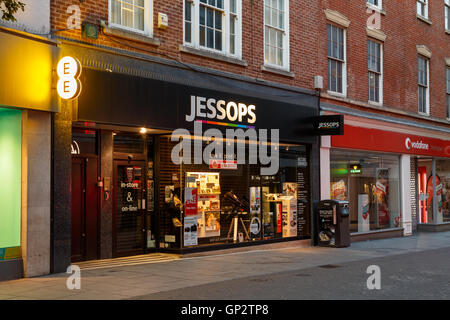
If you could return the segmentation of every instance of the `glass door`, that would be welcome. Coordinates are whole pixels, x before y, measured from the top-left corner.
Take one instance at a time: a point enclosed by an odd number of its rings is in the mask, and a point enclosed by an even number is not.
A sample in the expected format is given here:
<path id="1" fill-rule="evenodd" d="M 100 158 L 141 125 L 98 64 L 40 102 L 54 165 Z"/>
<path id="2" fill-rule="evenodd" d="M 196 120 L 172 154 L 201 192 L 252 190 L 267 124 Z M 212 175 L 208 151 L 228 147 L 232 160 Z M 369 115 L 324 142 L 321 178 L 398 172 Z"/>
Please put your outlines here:
<path id="1" fill-rule="evenodd" d="M 139 254 L 143 254 L 147 245 L 147 199 L 146 194 L 147 182 L 145 174 L 146 164 L 142 161 L 115 161 L 115 187 L 116 185 L 114 204 L 115 202 L 115 214 L 114 227 L 115 231 L 114 244 L 114 256 L 122 256 Z"/>

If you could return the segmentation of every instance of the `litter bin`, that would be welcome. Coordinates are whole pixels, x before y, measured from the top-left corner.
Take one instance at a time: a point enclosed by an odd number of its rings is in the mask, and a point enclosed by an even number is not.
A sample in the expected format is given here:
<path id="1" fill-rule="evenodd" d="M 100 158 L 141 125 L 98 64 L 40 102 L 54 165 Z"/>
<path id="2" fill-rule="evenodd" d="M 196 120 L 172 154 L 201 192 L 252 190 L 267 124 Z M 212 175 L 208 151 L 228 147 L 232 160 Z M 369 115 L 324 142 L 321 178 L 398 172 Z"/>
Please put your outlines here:
<path id="1" fill-rule="evenodd" d="M 318 224 L 318 234 L 319 246 L 336 247 L 346 247 L 350 246 L 349 214 L 348 201 L 326 200 L 322 200 L 317 204 Z"/>

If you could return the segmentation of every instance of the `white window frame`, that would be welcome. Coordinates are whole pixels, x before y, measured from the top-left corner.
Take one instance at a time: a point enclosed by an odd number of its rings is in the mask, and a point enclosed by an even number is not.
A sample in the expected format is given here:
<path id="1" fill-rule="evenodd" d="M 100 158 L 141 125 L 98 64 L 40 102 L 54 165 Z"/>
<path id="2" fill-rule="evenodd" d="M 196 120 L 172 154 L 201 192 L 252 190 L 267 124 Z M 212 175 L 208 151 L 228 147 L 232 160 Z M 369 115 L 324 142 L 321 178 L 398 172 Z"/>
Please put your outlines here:
<path id="1" fill-rule="evenodd" d="M 346 43 L 347 33 L 347 29 L 341 26 L 334 24 L 328 22 L 327 24 L 331 25 L 331 26 L 339 28 L 343 30 L 343 52 L 344 58 L 342 61 L 342 93 L 340 92 L 330 90 L 328 84 L 329 80 L 328 65 L 328 61 L 333 58 L 328 57 L 328 50 L 327 53 L 327 93 L 333 95 L 343 97 L 347 97 L 347 51 L 346 53 L 347 48 Z M 326 40 L 328 44 L 328 37 Z"/>
<path id="2" fill-rule="evenodd" d="M 416 0 L 416 11 L 417 15 L 418 15 L 426 19 L 428 19 L 428 14 L 429 10 L 428 5 L 429 7 L 429 0 Z M 424 8 L 424 14 L 422 14 L 422 5 Z"/>
<path id="3" fill-rule="evenodd" d="M 266 62 L 265 49 L 266 42 L 265 31 L 266 26 L 265 21 L 265 7 L 264 0 L 261 0 L 263 8 L 263 42 L 264 62 L 264 66 L 269 66 L 267 67 L 279 69 L 286 71 L 290 71 L 290 48 L 289 46 L 290 42 L 289 21 L 289 11 L 290 5 L 289 0 L 284 0 L 284 4 L 285 8 L 284 13 L 284 24 L 285 28 L 283 32 L 284 36 L 283 37 L 283 64 L 282 66 L 275 64 L 273 64 Z M 278 29 L 277 28 L 270 26 L 267 27 Z"/>
<path id="4" fill-rule="evenodd" d="M 367 5 L 371 7 L 376 8 L 380 10 L 382 10 L 382 0 L 366 0 Z M 377 3 L 379 4 L 375 4 L 370 1 L 376 2 L 375 1 L 379 2 Z"/>
<path id="5" fill-rule="evenodd" d="M 139 34 L 150 37 L 153 37 L 153 0 L 144 0 L 144 30 L 141 30 L 124 26 L 120 24 L 112 23 L 112 1 L 114 0 L 109 0 L 108 3 L 109 7 L 108 12 L 108 25 L 113 28 L 120 29 L 130 32 Z"/>
<path id="6" fill-rule="evenodd" d="M 380 45 L 380 62 L 379 81 L 379 102 L 370 100 L 370 92 L 368 102 L 371 104 L 379 105 L 383 105 L 383 50 L 384 48 L 383 43 L 378 42 L 373 40 L 369 38 L 368 41 L 370 41 L 376 43 Z M 376 72 L 369 69 L 368 68 L 368 73 L 372 72 L 376 73 Z M 369 89 L 370 91 L 370 86 Z"/>
<path id="7" fill-rule="evenodd" d="M 191 47 L 195 49 L 207 51 L 213 53 L 225 55 L 233 58 L 242 59 L 242 0 L 236 0 L 236 11 L 235 40 L 235 52 L 234 54 L 230 52 L 230 15 L 232 14 L 230 11 L 230 0 L 224 0 L 223 18 L 222 23 L 223 28 L 222 37 L 222 50 L 218 50 L 200 45 L 200 12 L 199 14 L 200 6 L 200 0 L 183 0 L 183 46 Z M 185 17 L 185 6 L 187 2 L 191 5 L 191 17 L 192 21 L 191 26 L 191 42 L 186 42 Z M 209 5 L 202 3 L 202 5 Z"/>
<path id="8" fill-rule="evenodd" d="M 445 25 L 445 29 L 450 32 L 450 20 L 449 22 L 450 16 L 450 0 L 445 0 L 444 3 L 444 9 Z"/>
<path id="9" fill-rule="evenodd" d="M 427 82 L 425 88 L 426 86 L 426 92 L 425 90 L 426 95 L 425 104 L 425 112 L 418 110 L 419 115 L 420 114 L 429 116 L 430 114 L 430 80 L 429 76 L 430 72 L 430 60 L 426 57 L 419 55 L 417 61 L 417 68 L 419 68 L 419 59 L 423 59 L 425 61 L 426 69 Z M 418 86 L 417 97 L 418 105 L 417 105 L 419 110 L 420 105 L 418 104 L 420 103 L 419 96 L 419 87 L 424 87 L 424 85 L 419 84 L 419 77 L 417 82 Z M 416 70 L 419 72 L 419 69 Z"/>

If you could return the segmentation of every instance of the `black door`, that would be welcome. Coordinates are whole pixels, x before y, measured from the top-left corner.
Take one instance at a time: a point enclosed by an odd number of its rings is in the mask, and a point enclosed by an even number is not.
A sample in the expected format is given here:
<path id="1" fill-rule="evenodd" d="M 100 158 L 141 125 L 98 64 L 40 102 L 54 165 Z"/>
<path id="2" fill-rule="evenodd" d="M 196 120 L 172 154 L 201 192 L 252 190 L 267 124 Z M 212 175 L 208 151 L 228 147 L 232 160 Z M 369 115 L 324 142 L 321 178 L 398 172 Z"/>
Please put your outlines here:
<path id="1" fill-rule="evenodd" d="M 97 157 L 72 157 L 72 180 L 71 184 L 72 190 L 71 218 L 72 224 L 72 241 L 71 252 L 72 262 L 98 259 L 98 189 L 97 185 L 98 167 Z"/>

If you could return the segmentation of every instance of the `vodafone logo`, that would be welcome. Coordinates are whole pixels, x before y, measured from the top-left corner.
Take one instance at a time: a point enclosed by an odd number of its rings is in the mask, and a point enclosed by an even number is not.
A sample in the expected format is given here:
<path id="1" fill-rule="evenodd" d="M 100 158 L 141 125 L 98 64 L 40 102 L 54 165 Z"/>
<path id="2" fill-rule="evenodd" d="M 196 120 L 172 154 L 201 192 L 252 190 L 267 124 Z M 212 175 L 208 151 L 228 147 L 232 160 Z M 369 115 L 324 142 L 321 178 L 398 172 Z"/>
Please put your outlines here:
<path id="1" fill-rule="evenodd" d="M 407 150 L 415 149 L 422 150 L 429 150 L 429 144 L 424 143 L 421 141 L 412 142 L 410 138 L 409 137 L 405 139 L 405 146 Z"/>

